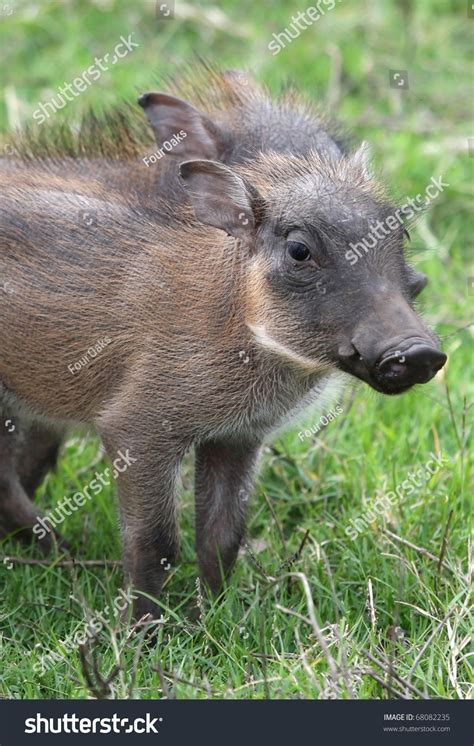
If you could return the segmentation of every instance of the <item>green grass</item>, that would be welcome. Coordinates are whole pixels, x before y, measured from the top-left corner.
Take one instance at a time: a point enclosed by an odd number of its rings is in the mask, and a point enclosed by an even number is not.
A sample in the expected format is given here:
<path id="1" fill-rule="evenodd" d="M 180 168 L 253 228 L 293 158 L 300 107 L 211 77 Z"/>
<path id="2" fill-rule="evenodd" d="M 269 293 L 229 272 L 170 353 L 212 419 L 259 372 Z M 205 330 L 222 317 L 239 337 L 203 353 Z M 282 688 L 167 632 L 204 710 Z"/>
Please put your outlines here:
<path id="1" fill-rule="evenodd" d="M 358 138 L 371 141 L 377 163 L 400 199 L 423 191 L 434 174 L 450 183 L 412 233 L 413 262 L 431 277 L 420 303 L 425 317 L 441 336 L 450 361 L 438 379 L 400 398 L 383 398 L 361 385 L 341 399 L 343 413 L 316 436 L 300 441 L 300 423 L 267 446 L 251 510 L 247 550 L 243 552 L 229 586 L 217 602 L 199 593 L 193 543 L 192 462 L 185 463 L 181 508 L 182 562 L 170 571 L 162 601 L 164 618 L 156 647 L 147 644 L 122 620 L 110 618 L 82 661 L 76 646 L 41 675 L 35 667 L 44 651 L 61 651 L 60 642 L 83 628 L 88 617 L 109 607 L 124 582 L 120 567 L 90 568 L 80 560 L 121 559 L 113 488 L 108 488 L 61 526 L 79 563 L 73 567 L 0 562 L 0 696 L 19 698 L 139 697 L 294 698 L 348 697 L 350 692 L 360 699 L 397 696 L 372 677 L 371 670 L 397 691 L 418 697 L 365 658 L 366 652 L 381 661 L 391 661 L 397 675 L 427 697 L 465 698 L 472 694 L 473 673 L 469 663 L 469 638 L 472 627 L 470 538 L 471 534 L 472 467 L 468 449 L 472 392 L 472 330 L 467 277 L 472 277 L 472 160 L 468 156 L 471 36 L 463 2 L 342 2 L 274 58 L 266 49 L 272 33 L 283 30 L 301 7 L 279 0 L 268 7 L 246 0 L 220 2 L 217 16 L 210 4 L 177 6 L 175 19 L 160 24 L 153 19 L 153 3 L 110 2 L 15 3 L 13 15 L 0 18 L 0 42 L 2 49 L 0 121 L 3 130 L 27 121 L 37 106 L 116 44 L 120 36 L 134 32 L 140 45 L 63 111 L 74 120 L 91 104 L 105 105 L 152 88 L 155 73 L 178 66 L 197 52 L 225 66 L 247 67 L 274 88 L 291 79 L 312 98 L 330 106 Z M 49 476 L 38 495 L 38 504 L 46 511 L 85 485 L 106 462 L 98 459 L 97 440 L 75 438 L 68 443 L 56 473 Z M 431 480 L 399 502 L 353 542 L 344 531 L 383 492 L 394 488 L 429 460 L 431 450 L 449 459 Z M 343 679 L 331 684 L 327 657 L 310 623 L 303 574 L 309 584 L 317 621 Z M 119 667 L 110 687 L 87 685 L 84 673 L 94 656 L 103 679 Z M 388 88 L 388 69 L 408 69 L 410 89 L 403 93 Z M 37 555 L 4 541 L 0 553 L 26 560 Z M 374 606 L 367 602 L 370 583 Z M 308 415 L 308 425 L 320 415 Z"/>

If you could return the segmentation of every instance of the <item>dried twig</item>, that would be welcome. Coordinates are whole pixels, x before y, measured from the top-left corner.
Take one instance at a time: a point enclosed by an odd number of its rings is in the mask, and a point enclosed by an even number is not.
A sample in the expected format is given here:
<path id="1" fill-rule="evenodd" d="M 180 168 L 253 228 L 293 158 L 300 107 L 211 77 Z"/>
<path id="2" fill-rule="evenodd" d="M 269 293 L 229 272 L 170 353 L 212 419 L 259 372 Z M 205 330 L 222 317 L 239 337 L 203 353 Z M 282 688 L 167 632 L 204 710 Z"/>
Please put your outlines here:
<path id="1" fill-rule="evenodd" d="M 429 698 L 408 681 L 402 679 L 402 677 L 394 670 L 393 665 L 390 669 L 390 664 L 380 661 L 363 648 L 361 651 L 364 656 L 378 667 L 385 673 L 391 672 L 391 676 L 399 683 L 414 694 L 421 699 L 427 699 Z"/>
<path id="2" fill-rule="evenodd" d="M 395 689 L 389 684 L 376 674 L 376 672 L 371 669 L 365 669 L 364 673 L 370 676 L 376 681 L 391 694 L 401 699 L 407 700 L 411 698 L 404 695 L 400 692 Z"/>
<path id="3" fill-rule="evenodd" d="M 422 555 L 428 557 L 429 559 L 438 563 L 440 557 L 438 557 L 427 550 L 412 543 L 407 540 L 400 537 L 396 534 L 387 529 L 382 529 L 382 532 L 389 536 L 394 540 L 408 547 Z M 445 569 L 449 569 L 444 565 Z"/>
<path id="4" fill-rule="evenodd" d="M 280 653 L 277 655 L 268 654 L 264 653 L 252 652 L 249 654 L 256 658 L 260 659 L 264 658 L 268 660 L 278 661 L 282 658 L 295 659 L 301 659 L 301 655 L 297 653 Z M 279 607 L 281 611 L 285 611 L 284 607 Z M 307 621 L 309 624 L 309 620 L 304 620 Z"/>
<path id="5" fill-rule="evenodd" d="M 66 567 L 99 567 L 122 568 L 122 561 L 102 560 L 83 560 L 79 561 L 74 559 L 68 560 L 58 560 L 60 561 L 17 557 L 7 555 L 9 556 L 0 556 L 0 563 L 13 562 L 11 563 L 30 566 Z"/>
<path id="6" fill-rule="evenodd" d="M 258 572 L 263 578 L 266 582 L 273 581 L 275 579 L 267 574 L 265 569 L 253 552 L 248 541 L 244 545 L 245 552 L 247 553 Z"/>
<path id="7" fill-rule="evenodd" d="M 286 559 L 279 567 L 277 572 L 279 573 L 286 569 L 291 567 L 299 558 L 308 539 L 310 535 L 309 528 L 305 533 L 301 542 L 298 548 L 295 553 Z"/>
<path id="8" fill-rule="evenodd" d="M 373 631 L 376 626 L 376 614 L 374 606 L 373 591 L 372 582 L 369 577 L 368 584 L 368 589 L 367 604 L 369 611 L 371 624 Z"/>
<path id="9" fill-rule="evenodd" d="M 86 644 L 81 644 L 78 649 L 81 668 L 87 687 L 94 698 L 100 700 L 107 699 L 111 692 L 111 684 L 120 672 L 122 670 L 120 665 L 115 665 L 107 678 L 103 677 L 99 670 L 97 656 L 93 648 Z"/>

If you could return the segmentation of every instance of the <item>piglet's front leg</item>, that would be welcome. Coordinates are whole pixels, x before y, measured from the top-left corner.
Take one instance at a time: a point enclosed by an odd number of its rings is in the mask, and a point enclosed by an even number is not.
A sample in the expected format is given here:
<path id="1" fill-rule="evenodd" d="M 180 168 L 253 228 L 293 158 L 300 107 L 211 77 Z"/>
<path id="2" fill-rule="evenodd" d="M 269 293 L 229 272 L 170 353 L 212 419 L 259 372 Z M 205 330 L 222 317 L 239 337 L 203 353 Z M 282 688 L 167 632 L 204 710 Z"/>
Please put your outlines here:
<path id="1" fill-rule="evenodd" d="M 131 434 L 127 438 L 122 434 L 114 436 L 109 434 L 105 437 L 106 447 L 117 477 L 120 517 L 123 546 L 124 570 L 135 595 L 133 616 L 137 621 L 147 615 L 152 619 L 161 618 L 161 609 L 154 599 L 158 597 L 168 573 L 177 558 L 178 550 L 178 533 L 176 509 L 176 492 L 180 465 L 184 451 L 178 443 L 159 437 Z M 122 454 L 122 465 L 116 461 L 118 453 Z"/>
<path id="2" fill-rule="evenodd" d="M 218 593 L 224 580 L 229 574 L 236 559 L 245 531 L 247 507 L 252 490 L 254 474 L 257 466 L 260 444 L 243 442 L 238 440 L 232 441 L 214 440 L 203 443 L 196 447 L 195 485 L 196 499 L 196 542 L 201 574 L 213 592 Z"/>

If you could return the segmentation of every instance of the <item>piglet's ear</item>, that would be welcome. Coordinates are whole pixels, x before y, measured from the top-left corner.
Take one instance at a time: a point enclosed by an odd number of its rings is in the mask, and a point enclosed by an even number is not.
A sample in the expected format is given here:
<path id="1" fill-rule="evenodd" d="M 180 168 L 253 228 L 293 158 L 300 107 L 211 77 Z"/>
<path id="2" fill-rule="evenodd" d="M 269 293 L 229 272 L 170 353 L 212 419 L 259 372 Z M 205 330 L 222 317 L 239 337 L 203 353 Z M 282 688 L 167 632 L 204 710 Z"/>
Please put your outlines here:
<path id="1" fill-rule="evenodd" d="M 229 168 L 220 163 L 203 160 L 186 161 L 180 165 L 179 172 L 182 182 L 188 193 L 197 217 L 201 222 L 223 230 L 230 235 L 243 240 L 247 243 L 252 243 L 258 224 L 262 201 L 256 189 L 245 181 L 242 177 Z"/>
<path id="2" fill-rule="evenodd" d="M 163 143 L 172 137 L 182 133 L 180 142 L 173 147 L 173 154 L 188 158 L 200 158 L 219 159 L 224 149 L 224 141 L 218 127 L 212 123 L 209 118 L 185 101 L 170 95 L 159 92 L 150 92 L 142 94 L 137 101 L 143 109 L 154 132 L 157 144 L 161 147 Z"/>

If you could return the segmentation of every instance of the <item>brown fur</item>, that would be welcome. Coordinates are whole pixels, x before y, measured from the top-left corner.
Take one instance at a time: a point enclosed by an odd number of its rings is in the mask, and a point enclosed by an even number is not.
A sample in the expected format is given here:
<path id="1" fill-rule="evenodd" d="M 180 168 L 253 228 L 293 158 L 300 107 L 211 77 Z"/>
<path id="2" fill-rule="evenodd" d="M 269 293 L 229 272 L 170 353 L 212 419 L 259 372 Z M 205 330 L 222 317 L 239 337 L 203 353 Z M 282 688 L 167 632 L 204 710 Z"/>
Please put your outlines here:
<path id="1" fill-rule="evenodd" d="M 159 593 L 168 565 L 177 559 L 176 497 L 181 459 L 193 445 L 196 450 L 196 505 L 197 547 L 202 575 L 215 592 L 232 567 L 244 531 L 246 506 L 262 440 L 322 393 L 339 367 L 339 349 L 366 327 L 377 348 L 415 336 L 433 345 L 434 337 L 411 308 L 409 274 L 402 256 L 400 232 L 386 241 L 386 246 L 353 269 L 343 260 L 347 241 L 363 238 L 373 217 L 383 217 L 389 209 L 368 171 L 364 149 L 347 158 L 335 147 L 315 149 L 307 144 L 325 140 L 316 122 L 311 137 L 304 133 L 311 119 L 305 118 L 297 137 L 279 141 L 280 152 L 258 152 L 248 159 L 238 150 L 248 135 L 242 130 L 233 152 L 238 165 L 232 170 L 220 163 L 195 160 L 181 165 L 181 177 L 192 204 L 158 199 L 148 185 L 131 187 L 123 178 L 108 188 L 111 163 L 95 164 L 94 180 L 69 167 L 70 161 L 28 162 L 2 173 L 0 247 L 0 276 L 6 279 L 13 292 L 0 294 L 0 401 L 4 410 L 46 424 L 85 423 L 96 427 L 112 460 L 118 451 L 128 451 L 136 461 L 117 478 L 126 569 L 135 587 L 153 597 Z M 284 246 L 295 225 L 315 245 L 322 265 L 295 266 Z M 75 375 L 67 367 L 81 358 L 90 346 L 107 336 L 111 343 Z M 11 456 L 3 464 L 6 499 L 18 485 Z M 137 602 L 136 615 L 159 610 L 145 595 Z M 320 273 L 325 275 L 329 292 L 317 290 Z M 89 226 L 79 216 L 84 210 L 96 216 Z M 29 504 L 22 519 L 31 524 L 33 507 Z"/>
<path id="2" fill-rule="evenodd" d="M 263 435 L 283 422 L 286 414 L 316 382 L 318 364 L 311 373 L 286 366 L 256 345 L 246 324 L 247 308 L 253 313 L 264 307 L 264 265 L 255 257 L 249 264 L 247 251 L 234 240 L 194 222 L 191 211 L 174 226 L 159 228 L 155 215 L 134 204 L 129 195 L 111 203 L 109 194 L 89 184 L 87 199 L 80 183 L 55 177 L 46 185 L 29 170 L 12 176 L 2 188 L 2 204 L 10 219 L 2 228 L 0 269 L 15 291 L 0 298 L 1 381 L 20 411 L 49 422 L 86 422 L 96 426 L 112 458 L 118 449 L 129 449 L 137 463 L 118 479 L 127 563 L 136 586 L 153 594 L 159 591 L 161 556 L 171 561 L 177 554 L 173 494 L 180 460 L 192 443 L 201 443 L 196 476 L 201 503 L 198 532 L 207 531 L 205 543 L 200 542 L 203 575 L 217 588 L 217 553 L 226 571 L 233 564 L 243 530 L 243 523 L 225 525 L 206 515 L 215 502 L 202 494 L 213 489 L 204 466 L 209 440 L 226 453 L 225 461 L 215 468 L 229 473 L 227 503 L 239 512 L 238 479 L 231 476 L 245 459 L 252 464 Z M 92 343 L 106 336 L 112 340 L 95 361 L 73 376 L 67 366 L 81 357 Z M 77 221 L 78 206 L 96 210 L 98 225 L 90 229 Z M 246 365 L 239 353 L 243 350 L 250 358 Z M 242 471 L 243 482 L 248 482 L 248 468 Z M 149 608 L 145 601 L 138 610 Z"/>

